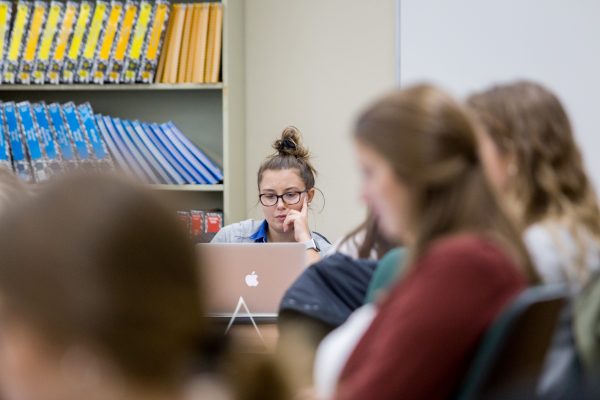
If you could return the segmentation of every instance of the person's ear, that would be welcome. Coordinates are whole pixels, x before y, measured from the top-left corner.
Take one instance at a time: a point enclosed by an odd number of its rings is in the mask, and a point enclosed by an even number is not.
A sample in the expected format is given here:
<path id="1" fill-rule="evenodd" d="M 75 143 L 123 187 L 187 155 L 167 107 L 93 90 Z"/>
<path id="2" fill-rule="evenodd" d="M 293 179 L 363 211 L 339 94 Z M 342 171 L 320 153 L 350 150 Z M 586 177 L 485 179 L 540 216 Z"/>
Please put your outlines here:
<path id="1" fill-rule="evenodd" d="M 316 192 L 316 189 L 314 188 L 312 188 L 307 191 L 307 202 L 310 206 L 310 204 L 312 201 Z"/>

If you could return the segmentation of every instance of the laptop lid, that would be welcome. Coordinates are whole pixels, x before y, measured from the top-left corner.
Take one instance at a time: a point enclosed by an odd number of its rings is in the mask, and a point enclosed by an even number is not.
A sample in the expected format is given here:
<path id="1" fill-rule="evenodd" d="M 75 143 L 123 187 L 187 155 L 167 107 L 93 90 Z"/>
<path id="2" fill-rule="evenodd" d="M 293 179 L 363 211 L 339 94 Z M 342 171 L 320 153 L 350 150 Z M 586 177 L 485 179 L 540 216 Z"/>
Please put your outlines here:
<path id="1" fill-rule="evenodd" d="M 203 274 L 204 289 L 207 293 L 207 308 L 209 316 L 230 318 L 237 311 L 236 317 L 246 317 L 261 318 L 276 317 L 281 299 L 286 291 L 301 273 L 304 269 L 306 264 L 306 254 L 305 245 L 298 243 L 240 243 L 236 244 L 199 244 L 197 247 Z"/>

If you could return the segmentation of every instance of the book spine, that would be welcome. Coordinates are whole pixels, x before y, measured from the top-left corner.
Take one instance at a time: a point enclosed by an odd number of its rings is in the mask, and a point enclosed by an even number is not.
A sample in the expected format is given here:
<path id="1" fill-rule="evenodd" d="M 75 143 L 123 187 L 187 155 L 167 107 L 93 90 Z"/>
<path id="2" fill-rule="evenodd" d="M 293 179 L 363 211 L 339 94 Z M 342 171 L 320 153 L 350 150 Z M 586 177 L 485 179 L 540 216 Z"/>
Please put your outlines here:
<path id="1" fill-rule="evenodd" d="M 76 168 L 78 164 L 74 153 L 71 141 L 69 138 L 68 132 L 66 128 L 60 105 L 57 103 L 52 103 L 47 107 L 54 131 L 56 142 L 58 143 L 64 163 L 64 167 L 67 169 L 72 169 Z"/>
<path id="2" fill-rule="evenodd" d="M 11 26 L 12 10 L 12 1 L 0 1 L 0 85 L 3 81 L 2 74 L 4 67 L 4 61 L 7 55 L 7 51 L 8 39 Z"/>
<path id="3" fill-rule="evenodd" d="M 143 51 L 148 29 L 153 17 L 153 7 L 151 2 L 147 1 L 141 1 L 139 9 L 139 14 L 131 40 L 126 59 L 124 72 L 123 73 L 122 81 L 126 83 L 135 83 L 137 77 L 137 73 L 140 67 L 142 59 L 142 51 Z"/>
<path id="4" fill-rule="evenodd" d="M 20 59 L 23 49 L 23 44 L 28 25 L 32 7 L 32 3 L 29 1 L 24 1 L 22 0 L 17 3 L 17 7 L 8 50 L 8 53 L 4 63 L 3 77 L 3 81 L 10 84 L 14 84 L 16 82 Z"/>
<path id="5" fill-rule="evenodd" d="M 73 83 L 75 80 L 75 76 L 79 62 L 81 50 L 88 30 L 88 26 L 94 7 L 92 1 L 81 1 L 80 3 L 79 12 L 71 40 L 63 67 L 61 82 L 69 84 Z"/>
<path id="6" fill-rule="evenodd" d="M 49 83 L 56 84 L 60 83 L 62 70 L 64 65 L 68 46 L 70 42 L 79 10 L 79 4 L 74 1 L 67 1 L 65 8 L 64 15 L 62 19 L 62 25 L 57 35 L 56 41 L 53 48 L 51 60 L 48 67 L 46 75 Z"/>
<path id="7" fill-rule="evenodd" d="M 145 44 L 143 52 L 143 59 L 137 73 L 137 79 L 144 83 L 153 83 L 158 63 L 160 52 L 163 46 L 166 28 L 168 23 L 170 10 L 170 3 L 166 0 L 157 0 L 154 11 L 154 17 L 151 28 L 148 33 L 148 37 Z"/>
<path id="8" fill-rule="evenodd" d="M 4 118 L 4 114 L 2 111 L 2 104 L 0 101 L 0 166 L 8 169 L 13 170 L 12 166 L 10 153 L 9 146 L 7 140 L 8 136 Z"/>
<path id="9" fill-rule="evenodd" d="M 32 79 L 35 84 L 44 84 L 46 81 L 46 73 L 49 67 L 51 51 L 53 47 L 55 39 L 57 38 L 58 26 L 62 20 L 64 8 L 64 4 L 62 2 L 54 0 L 50 2 L 46 23 L 41 38 L 32 74 Z"/>
<path id="10" fill-rule="evenodd" d="M 89 83 L 92 79 L 92 70 L 97 52 L 98 43 L 107 15 L 109 8 L 109 4 L 107 1 L 97 0 L 95 6 L 88 33 L 79 64 L 77 75 L 77 81 L 81 83 Z"/>
<path id="11" fill-rule="evenodd" d="M 125 59 L 132 32 L 132 27 L 135 25 L 138 12 L 138 3 L 131 0 L 125 2 L 125 10 L 120 32 L 109 63 L 108 74 L 108 80 L 112 83 L 121 83 L 122 74 L 125 67 Z"/>
<path id="12" fill-rule="evenodd" d="M 18 119 L 16 109 L 14 102 L 3 103 L 3 108 L 9 139 L 13 161 L 13 168 L 17 176 L 23 181 L 28 183 L 32 183 L 35 181 L 30 164 L 28 160 L 20 132 Z"/>
<path id="13" fill-rule="evenodd" d="M 35 59 L 37 52 L 40 38 L 45 21 L 48 9 L 48 5 L 46 2 L 37 0 L 33 3 L 33 7 L 31 15 L 31 21 L 26 39 L 25 46 L 20 61 L 19 71 L 17 77 L 18 82 L 24 84 L 30 84 L 31 82 L 35 63 Z"/>
<path id="14" fill-rule="evenodd" d="M 104 29 L 100 47 L 94 63 L 92 75 L 94 83 L 98 84 L 102 84 L 107 80 L 107 76 L 111 54 L 115 45 L 117 33 L 120 27 L 121 21 L 123 17 L 123 1 L 111 1 L 111 9 Z"/>

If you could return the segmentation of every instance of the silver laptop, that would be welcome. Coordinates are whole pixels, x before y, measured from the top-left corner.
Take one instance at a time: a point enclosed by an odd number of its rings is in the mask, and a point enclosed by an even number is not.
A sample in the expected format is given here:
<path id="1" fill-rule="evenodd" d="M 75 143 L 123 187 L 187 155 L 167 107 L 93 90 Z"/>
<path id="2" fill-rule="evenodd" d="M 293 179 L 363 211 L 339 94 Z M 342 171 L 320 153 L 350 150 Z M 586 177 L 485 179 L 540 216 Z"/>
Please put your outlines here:
<path id="1" fill-rule="evenodd" d="M 280 302 L 285 292 L 302 272 L 306 264 L 306 254 L 305 245 L 298 243 L 247 243 L 245 244 L 201 244 L 197 246 L 203 273 L 203 288 L 207 293 L 207 305 L 208 315 L 212 317 L 235 318 L 272 319 L 276 318 Z"/>

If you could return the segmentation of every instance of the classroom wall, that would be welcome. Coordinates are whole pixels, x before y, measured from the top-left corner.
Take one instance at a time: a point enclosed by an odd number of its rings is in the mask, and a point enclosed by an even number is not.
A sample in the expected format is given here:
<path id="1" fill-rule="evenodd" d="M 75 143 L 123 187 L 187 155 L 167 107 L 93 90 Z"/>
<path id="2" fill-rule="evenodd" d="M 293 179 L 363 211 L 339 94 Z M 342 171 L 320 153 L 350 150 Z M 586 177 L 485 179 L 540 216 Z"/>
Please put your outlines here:
<path id="1" fill-rule="evenodd" d="M 313 153 L 315 166 L 319 172 L 317 185 L 325 195 L 326 204 L 322 213 L 317 212 L 323 202 L 318 200 L 315 209 L 310 215 L 310 227 L 334 240 L 361 222 L 364 215 L 364 209 L 359 199 L 358 173 L 354 162 L 350 136 L 351 126 L 354 116 L 371 98 L 396 84 L 396 0 L 364 1 L 360 0 L 248 0 L 245 4 L 246 58 L 246 175 L 248 216 L 260 218 L 262 214 L 257 202 L 256 172 L 262 160 L 272 152 L 271 145 L 286 125 L 294 125 L 301 129 L 306 143 Z"/>
<path id="2" fill-rule="evenodd" d="M 578 140 L 583 150 L 585 160 L 597 188 L 600 184 L 600 158 L 596 155 L 600 146 L 600 115 L 596 97 L 600 91 L 600 2 L 596 0 L 492 0 L 488 1 L 468 0 L 401 0 L 400 15 L 400 73 L 402 85 L 422 80 L 432 80 L 441 84 L 461 97 L 497 81 L 507 81 L 519 78 L 528 78 L 543 82 L 559 94 L 572 118 Z"/>

